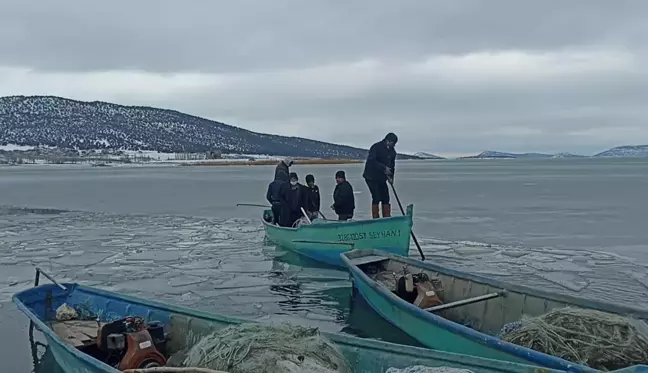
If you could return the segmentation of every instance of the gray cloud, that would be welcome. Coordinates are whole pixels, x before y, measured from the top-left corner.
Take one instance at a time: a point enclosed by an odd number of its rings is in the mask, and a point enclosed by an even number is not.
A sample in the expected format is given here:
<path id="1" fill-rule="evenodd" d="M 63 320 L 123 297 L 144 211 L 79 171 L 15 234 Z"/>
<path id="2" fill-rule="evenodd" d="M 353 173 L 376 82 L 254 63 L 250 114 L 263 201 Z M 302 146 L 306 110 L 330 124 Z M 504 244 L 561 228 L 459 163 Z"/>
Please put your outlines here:
<path id="1" fill-rule="evenodd" d="M 26 1 L 0 0 L 0 27 L 0 64 L 26 66 L 42 69 L 80 70 L 139 69 L 158 72 L 194 71 L 215 72 L 306 66 L 371 57 L 378 58 L 409 59 L 437 53 L 465 53 L 478 50 L 517 49 L 539 49 L 552 50 L 558 47 L 602 43 L 643 44 L 648 25 L 645 21 L 648 8 L 646 1 L 562 0 L 534 1 L 502 0 L 433 1 L 429 0 L 406 1 L 383 0 L 341 2 L 288 0 L 274 1 L 253 0 L 217 1 L 120 0 L 107 2 L 90 2 L 82 0 L 47 1 L 36 7 Z"/>
<path id="2" fill-rule="evenodd" d="M 484 1 L 389 1 L 385 0 L 338 2 L 285 0 L 277 1 L 170 1 L 152 0 L 103 2 L 71 1 L 45 2 L 36 7 L 24 1 L 0 0 L 0 94 L 57 94 L 84 100 L 106 100 L 126 104 L 144 104 L 169 107 L 256 130 L 366 146 L 392 129 L 401 136 L 401 149 L 451 153 L 468 153 L 488 149 L 508 151 L 568 151 L 591 153 L 616 145 L 648 141 L 648 111 L 642 107 L 648 96 L 647 49 L 648 32 L 647 1 L 559 0 L 535 1 L 504 0 Z"/>

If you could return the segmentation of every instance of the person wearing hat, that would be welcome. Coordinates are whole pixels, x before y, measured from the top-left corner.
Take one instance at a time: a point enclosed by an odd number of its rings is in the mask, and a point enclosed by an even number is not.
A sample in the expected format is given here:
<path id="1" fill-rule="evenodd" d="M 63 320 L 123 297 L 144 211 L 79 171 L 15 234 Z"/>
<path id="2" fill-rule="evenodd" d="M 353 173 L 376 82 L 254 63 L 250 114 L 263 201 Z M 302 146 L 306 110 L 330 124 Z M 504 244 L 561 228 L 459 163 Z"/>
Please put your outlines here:
<path id="1" fill-rule="evenodd" d="M 294 160 L 290 157 L 287 157 L 284 159 L 276 166 L 274 180 L 281 180 L 287 182 L 289 182 L 290 177 L 289 176 L 289 168 L 294 164 Z"/>
<path id="2" fill-rule="evenodd" d="M 312 174 L 308 174 L 305 178 L 306 183 L 305 187 L 305 191 L 307 195 L 306 211 L 310 213 L 310 219 L 317 219 L 320 209 L 320 194 L 319 187 L 315 183 L 315 179 Z"/>
<path id="3" fill-rule="evenodd" d="M 281 203 L 280 226 L 287 227 L 292 227 L 296 221 L 300 219 L 303 215 L 301 209 L 306 207 L 306 194 L 304 191 L 304 186 L 298 183 L 298 176 L 294 171 L 289 174 L 290 183 L 288 188 L 285 188 L 285 191 L 282 195 Z"/>
<path id="4" fill-rule="evenodd" d="M 380 218 L 380 213 L 382 209 L 382 217 L 391 217 L 391 210 L 389 190 L 387 182 L 393 183 L 395 168 L 396 153 L 395 148 L 398 138 L 394 133 L 388 133 L 383 140 L 372 145 L 368 153 L 363 174 L 371 195 L 372 201 L 371 210 L 373 218 Z"/>
<path id="5" fill-rule="evenodd" d="M 336 186 L 333 193 L 333 198 L 334 202 L 331 207 L 338 216 L 338 220 L 345 221 L 353 218 L 355 207 L 355 199 L 352 186 L 346 179 L 345 171 L 337 171 L 335 175 L 336 181 Z"/>

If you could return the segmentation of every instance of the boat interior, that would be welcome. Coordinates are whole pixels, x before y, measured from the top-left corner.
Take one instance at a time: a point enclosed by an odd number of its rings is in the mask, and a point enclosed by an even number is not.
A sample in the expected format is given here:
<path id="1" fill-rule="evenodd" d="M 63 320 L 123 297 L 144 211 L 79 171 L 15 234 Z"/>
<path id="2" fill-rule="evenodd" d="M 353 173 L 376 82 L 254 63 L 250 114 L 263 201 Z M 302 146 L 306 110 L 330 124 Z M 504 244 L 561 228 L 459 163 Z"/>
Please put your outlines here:
<path id="1" fill-rule="evenodd" d="M 451 270 L 443 271 L 417 267 L 407 262 L 374 253 L 354 256 L 354 252 L 346 254 L 350 261 L 369 277 L 402 299 L 424 310 L 446 319 L 484 333 L 497 336 L 505 325 L 521 320 L 523 316 L 536 317 L 555 309 L 575 306 L 573 301 L 560 300 L 560 296 L 551 298 L 520 291 L 518 286 L 512 286 L 494 285 L 498 281 L 478 281 L 475 277 Z M 582 304 L 580 308 L 593 308 L 602 311 L 611 311 Z"/>
<path id="2" fill-rule="evenodd" d="M 140 300 L 74 284 L 64 284 L 64 286 L 46 285 L 24 291 L 16 295 L 15 302 L 36 324 L 40 330 L 48 329 L 70 347 L 90 356 L 119 370 L 147 368 L 162 366 L 180 366 L 186 351 L 207 335 L 231 325 L 239 324 L 241 320 L 189 309 Z M 511 364 L 465 355 L 446 354 L 441 352 L 417 347 L 388 344 L 379 341 L 355 338 L 337 334 L 324 333 L 337 347 L 350 364 L 354 371 L 370 372 L 383 372 L 390 367 L 408 367 L 414 362 L 428 366 L 441 366 L 463 368 L 486 373 L 504 372 L 511 373 L 536 373 L 537 367 L 531 365 Z M 76 359 L 73 352 L 67 357 Z M 546 373 L 554 371 L 547 368 Z"/>

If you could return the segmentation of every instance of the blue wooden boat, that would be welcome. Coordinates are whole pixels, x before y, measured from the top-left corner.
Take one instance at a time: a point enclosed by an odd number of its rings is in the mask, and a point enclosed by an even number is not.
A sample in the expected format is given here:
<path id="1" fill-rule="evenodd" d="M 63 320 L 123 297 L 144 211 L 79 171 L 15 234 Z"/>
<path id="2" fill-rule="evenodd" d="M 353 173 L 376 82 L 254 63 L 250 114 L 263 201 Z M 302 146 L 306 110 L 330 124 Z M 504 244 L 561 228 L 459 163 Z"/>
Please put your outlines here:
<path id="1" fill-rule="evenodd" d="M 268 241 L 276 244 L 317 261 L 340 267 L 344 266 L 340 259 L 340 253 L 355 249 L 364 249 L 375 248 L 399 255 L 409 256 L 410 239 L 413 222 L 413 205 L 408 205 L 405 215 L 376 219 L 359 220 L 344 222 L 334 220 L 314 219 L 311 224 L 300 225 L 295 228 L 281 227 L 270 222 L 271 210 L 264 210 L 262 221 Z"/>
<path id="2" fill-rule="evenodd" d="M 425 346 L 433 349 L 519 363 L 532 364 L 555 369 L 579 372 L 592 372 L 597 370 L 507 342 L 496 337 L 505 324 L 521 320 L 522 315 L 533 317 L 541 315 L 553 309 L 568 307 L 584 308 L 631 316 L 641 320 L 648 320 L 648 311 L 641 309 L 552 293 L 515 284 L 507 284 L 497 280 L 451 269 L 430 263 L 403 257 L 377 250 L 355 250 L 340 255 L 342 260 L 349 271 L 353 281 L 354 288 L 378 314 Z M 383 276 L 399 277 L 404 273 L 416 274 L 423 273 L 431 279 L 439 280 L 442 293 L 440 297 L 444 304 L 436 307 L 421 308 L 396 295 L 395 281 Z"/>
<path id="3" fill-rule="evenodd" d="M 71 373 L 118 373 L 118 370 L 83 351 L 91 345 L 92 337 L 86 334 L 82 337 L 87 339 L 81 342 L 71 337 L 73 333 L 62 336 L 55 317 L 56 309 L 64 304 L 85 309 L 97 315 L 97 319 L 88 322 L 105 323 L 131 316 L 139 316 L 147 322 L 158 321 L 163 326 L 164 334 L 169 336 L 166 348 L 168 354 L 185 349 L 189 340 L 195 341 L 201 337 L 227 326 L 241 323 L 246 321 L 186 308 L 132 297 L 72 283 L 60 284 L 56 283 L 37 286 L 13 295 L 13 301 L 17 306 L 45 336 L 49 350 L 64 372 Z M 337 346 L 356 373 L 381 373 L 390 367 L 401 368 L 413 365 L 442 366 L 468 369 L 474 372 L 493 373 L 499 372 L 516 373 L 548 373 L 560 371 L 535 366 L 480 358 L 471 356 L 443 352 L 334 333 L 322 333 Z M 86 344 L 81 346 L 74 344 L 82 342 Z M 188 335 L 192 338 L 182 337 Z"/>

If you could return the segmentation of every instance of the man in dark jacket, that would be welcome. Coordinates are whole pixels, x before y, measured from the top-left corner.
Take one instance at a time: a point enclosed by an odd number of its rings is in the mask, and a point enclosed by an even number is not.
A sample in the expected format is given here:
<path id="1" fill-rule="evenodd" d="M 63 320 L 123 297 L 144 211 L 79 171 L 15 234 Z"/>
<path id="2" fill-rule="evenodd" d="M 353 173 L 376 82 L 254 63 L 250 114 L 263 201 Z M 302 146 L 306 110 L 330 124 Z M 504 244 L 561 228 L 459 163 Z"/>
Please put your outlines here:
<path id="1" fill-rule="evenodd" d="M 310 219 L 315 219 L 318 217 L 320 209 L 320 198 L 319 187 L 315 183 L 315 179 L 312 174 L 308 174 L 305 179 L 306 183 L 307 201 L 307 205 L 306 210 L 311 214 Z"/>
<path id="2" fill-rule="evenodd" d="M 334 203 L 331 207 L 338 216 L 338 220 L 345 221 L 350 219 L 353 217 L 355 206 L 355 200 L 352 185 L 346 180 L 345 171 L 338 171 L 335 175 L 337 184 L 334 190 L 333 197 Z"/>
<path id="3" fill-rule="evenodd" d="M 281 180 L 287 182 L 289 182 L 289 167 L 293 165 L 294 161 L 291 157 L 287 157 L 283 160 L 276 166 L 274 180 Z"/>
<path id="4" fill-rule="evenodd" d="M 285 187 L 285 192 L 281 194 L 281 208 L 280 225 L 284 227 L 292 227 L 297 220 L 303 215 L 301 209 L 305 207 L 306 194 L 304 191 L 304 187 L 298 183 L 298 177 L 296 173 L 293 172 L 289 174 L 290 179 L 290 183 L 286 189 Z"/>
<path id="5" fill-rule="evenodd" d="M 372 203 L 371 209 L 373 218 L 380 218 L 381 203 L 382 205 L 382 217 L 391 217 L 391 212 L 390 197 L 387 182 L 392 183 L 395 170 L 395 163 L 396 155 L 395 146 L 398 140 L 397 136 L 393 133 L 388 133 L 383 140 L 372 145 L 369 151 L 364 170 L 363 176 L 371 193 Z"/>
<path id="6" fill-rule="evenodd" d="M 276 225 L 280 223 L 281 209 L 281 197 L 282 193 L 285 193 L 288 186 L 288 182 L 281 180 L 275 180 L 269 184 L 266 196 L 266 198 L 270 204 L 273 216 L 273 221 Z"/>

